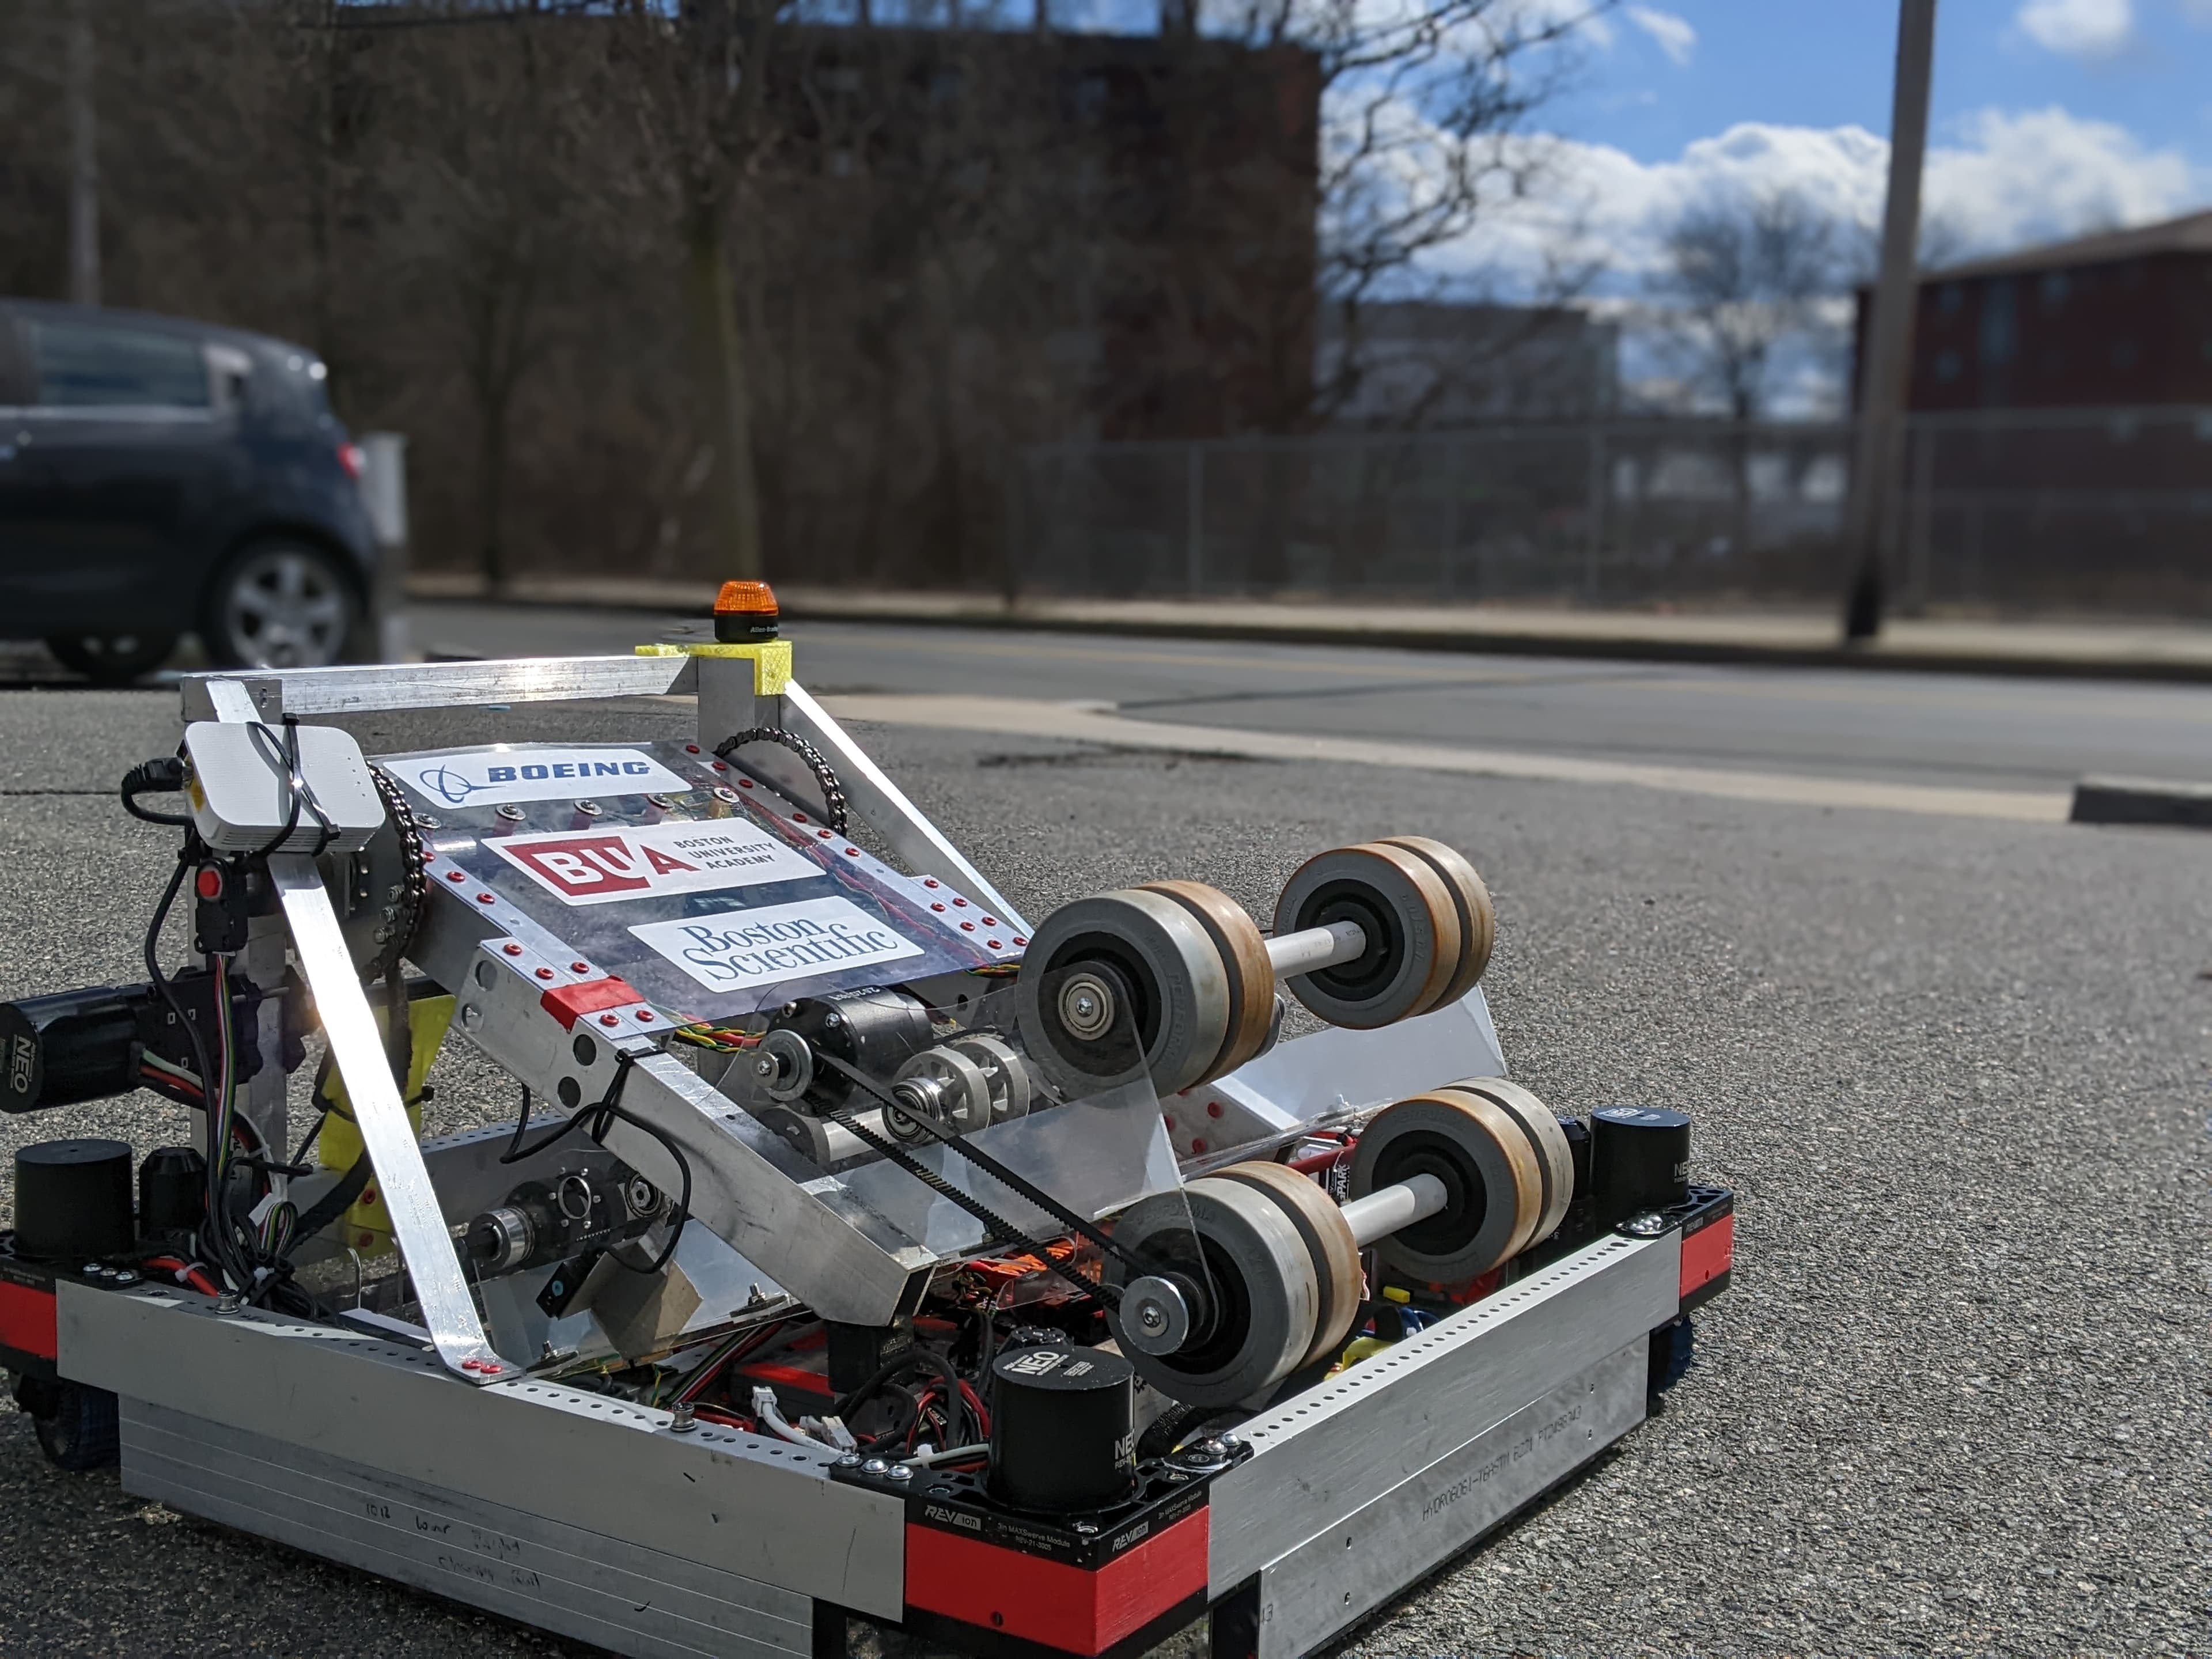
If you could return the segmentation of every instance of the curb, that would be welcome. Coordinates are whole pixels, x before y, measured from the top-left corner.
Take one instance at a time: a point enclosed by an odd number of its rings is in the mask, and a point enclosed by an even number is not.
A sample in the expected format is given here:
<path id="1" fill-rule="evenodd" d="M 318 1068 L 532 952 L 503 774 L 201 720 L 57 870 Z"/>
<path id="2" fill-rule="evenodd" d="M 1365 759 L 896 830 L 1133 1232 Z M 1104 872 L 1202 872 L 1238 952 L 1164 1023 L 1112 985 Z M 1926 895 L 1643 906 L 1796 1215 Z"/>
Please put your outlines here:
<path id="1" fill-rule="evenodd" d="M 2082 779 L 2076 786 L 2069 817 L 2070 822 L 2095 824 L 2155 825 L 2212 829 L 2212 784 L 2139 779 L 2090 777 Z"/>
<path id="2" fill-rule="evenodd" d="M 1803 644 L 1595 633 L 1557 635 L 1511 629 L 1363 627 L 1261 617 L 1249 620 L 1060 614 L 975 604 L 970 595 L 927 596 L 910 601 L 830 599 L 804 590 L 785 592 L 782 611 L 787 620 L 878 625 L 1407 650 L 1429 653 L 1554 657 L 1596 660 L 1832 669 L 2044 678 L 2212 684 L 2212 651 L 2201 659 L 2138 653 L 2109 655 Z M 711 599 L 713 585 L 665 582 L 523 590 L 497 602 L 518 607 L 667 611 L 695 607 L 703 614 Z M 410 586 L 410 598 L 424 601 L 485 602 L 461 583 L 434 579 Z"/>

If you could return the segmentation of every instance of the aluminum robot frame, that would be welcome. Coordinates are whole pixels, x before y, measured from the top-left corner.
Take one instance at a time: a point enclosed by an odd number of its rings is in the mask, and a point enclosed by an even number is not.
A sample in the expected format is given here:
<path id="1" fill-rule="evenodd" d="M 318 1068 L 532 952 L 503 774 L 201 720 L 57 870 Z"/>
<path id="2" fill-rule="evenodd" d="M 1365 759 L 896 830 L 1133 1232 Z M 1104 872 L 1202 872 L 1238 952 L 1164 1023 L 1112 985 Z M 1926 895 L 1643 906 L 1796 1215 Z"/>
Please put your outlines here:
<path id="1" fill-rule="evenodd" d="M 1348 1366 L 1266 1401 L 1110 1529 L 1024 1522 L 919 1468 L 876 1463 L 550 1380 L 502 1330 L 455 1234 L 511 1187 L 504 1129 L 421 1142 L 410 1127 L 326 873 L 304 852 L 268 856 L 276 899 L 240 959 L 270 979 L 296 963 L 349 1094 L 417 1307 L 405 1323 L 313 1323 L 142 1279 L 54 1272 L 50 1328 L 0 1273 L 0 1347 L 48 1355 L 59 1377 L 118 1396 L 123 1485 L 179 1510 L 556 1633 L 635 1656 L 844 1654 L 855 1616 L 980 1653 L 1133 1654 L 1206 1615 L 1214 1654 L 1292 1656 L 1322 1646 L 1572 1474 L 1645 1419 L 1655 1373 L 1654 1340 L 1728 1281 L 1731 1202 L 1717 1190 L 1528 1259 L 1488 1293 Z M 668 1045 L 669 1013 L 471 881 L 430 882 L 411 963 L 458 1000 L 454 1028 L 544 1101 L 597 1098 L 618 1078 L 630 1117 L 542 1164 L 609 1153 L 687 1205 L 732 1297 L 781 1297 L 830 1321 L 874 1328 L 910 1314 L 936 1272 L 992 1243 L 957 1235 L 949 1249 L 888 1221 L 842 1170 L 796 1180 L 787 1148 Z M 702 750 L 741 730 L 773 727 L 811 744 L 898 869 L 866 855 L 880 881 L 939 884 L 987 908 L 1009 940 L 1033 930 L 790 673 L 787 642 L 645 649 L 636 655 L 192 676 L 182 687 L 187 720 L 273 726 L 283 719 L 618 698 L 696 697 Z M 1147 1184 L 1081 1200 L 1107 1221 L 1132 1201 L 1458 1079 L 1506 1071 L 1479 986 L 1431 1011 L 1378 1030 L 1330 1029 L 1280 1042 L 1230 1073 L 1160 1097 Z M 283 1121 L 283 1076 L 269 1066 L 241 1109 Z"/>

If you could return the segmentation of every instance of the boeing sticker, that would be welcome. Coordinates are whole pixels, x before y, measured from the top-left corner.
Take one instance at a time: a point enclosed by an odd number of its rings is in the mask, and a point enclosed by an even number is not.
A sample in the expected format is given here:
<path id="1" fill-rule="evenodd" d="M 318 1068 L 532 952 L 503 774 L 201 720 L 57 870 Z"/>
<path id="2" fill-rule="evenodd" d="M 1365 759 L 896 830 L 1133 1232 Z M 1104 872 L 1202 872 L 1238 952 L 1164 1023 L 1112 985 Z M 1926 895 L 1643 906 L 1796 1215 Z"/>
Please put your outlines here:
<path id="1" fill-rule="evenodd" d="M 628 931 L 708 989 L 726 993 L 923 955 L 921 947 L 842 897 L 830 897 L 789 904 L 635 926 Z"/>
<path id="2" fill-rule="evenodd" d="M 640 751 L 632 749 L 538 747 L 526 750 L 484 750 L 418 757 L 381 763 L 424 798 L 453 807 L 609 795 L 684 793 L 696 787 Z"/>
<path id="3" fill-rule="evenodd" d="M 820 876 L 823 870 L 769 832 L 742 819 L 664 823 L 657 825 L 487 839 L 483 844 L 568 905 L 583 906 L 659 895 L 718 890 Z"/>

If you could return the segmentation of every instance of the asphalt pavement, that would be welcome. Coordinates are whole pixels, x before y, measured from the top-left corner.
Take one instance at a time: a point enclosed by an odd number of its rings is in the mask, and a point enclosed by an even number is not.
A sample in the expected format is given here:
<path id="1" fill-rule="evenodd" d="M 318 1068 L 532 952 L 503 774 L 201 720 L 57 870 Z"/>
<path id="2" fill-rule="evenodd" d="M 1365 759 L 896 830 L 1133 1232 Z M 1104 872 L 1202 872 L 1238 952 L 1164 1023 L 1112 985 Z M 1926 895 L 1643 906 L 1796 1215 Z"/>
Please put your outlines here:
<path id="1" fill-rule="evenodd" d="M 791 624 L 800 678 L 817 693 L 969 694 L 1106 704 L 1130 718 L 1266 732 L 1465 744 L 1548 755 L 1840 777 L 2020 788 L 2065 788 L 2090 770 L 2212 781 L 2212 688 L 2125 683 L 1486 656 L 1340 647 L 805 622 Z M 625 651 L 647 640 L 704 635 L 699 621 L 632 612 L 451 604 L 415 605 L 410 617 L 416 646 L 436 653 L 488 656 Z"/>
<path id="2" fill-rule="evenodd" d="M 1338 769 L 902 724 L 860 730 L 889 769 L 1024 909 L 1163 876 L 1211 880 L 1259 912 L 1310 852 L 1387 833 L 1432 834 L 1465 848 L 1493 886 L 1501 942 L 1486 984 L 1514 1073 L 1562 1111 L 1643 1101 L 1692 1113 L 1698 1170 L 1739 1191 L 1736 1284 L 1701 1316 L 1695 1365 L 1661 1413 L 1579 1480 L 1357 1632 L 1350 1653 L 1504 1656 L 2212 1654 L 2212 1301 L 2207 1298 L 2205 1057 L 2212 1017 L 2212 844 L 2185 830 L 2123 830 L 1392 766 Z M 2051 786 L 2133 744 L 2143 766 L 2202 777 L 2189 734 L 2212 714 L 2212 696 L 2155 689 L 1939 683 L 1968 702 L 1919 708 L 1820 697 L 1821 677 L 1425 659 L 1455 684 L 1411 683 L 1397 659 L 1176 643 L 899 635 L 811 625 L 799 631 L 801 674 L 819 690 L 1110 701 L 1202 696 L 1209 723 L 1357 721 L 1334 729 L 1632 756 L 1648 731 L 1684 757 L 1838 776 Z M 46 1468 L 21 1419 L 0 1417 L 0 1652 L 512 1655 L 584 1651 L 133 1500 L 111 1475 L 64 1477 Z M 138 933 L 173 854 L 162 834 L 124 817 L 108 792 L 124 767 L 174 742 L 173 693 L 0 693 L 0 990 L 22 993 L 135 976 Z M 356 721 L 382 747 L 500 736 L 677 735 L 690 710 L 664 702 L 623 711 L 550 708 Z M 143 1097 L 0 1124 L 0 1150 L 58 1133 L 122 1133 L 145 1146 L 179 1137 L 182 1114 Z M 509 1090 L 459 1042 L 440 1062 L 435 1127 L 505 1115 Z M 484 651 L 517 648 L 501 619 L 448 611 L 417 639 Z M 580 619 L 558 638 L 538 614 L 526 649 L 618 648 L 637 621 Z"/>

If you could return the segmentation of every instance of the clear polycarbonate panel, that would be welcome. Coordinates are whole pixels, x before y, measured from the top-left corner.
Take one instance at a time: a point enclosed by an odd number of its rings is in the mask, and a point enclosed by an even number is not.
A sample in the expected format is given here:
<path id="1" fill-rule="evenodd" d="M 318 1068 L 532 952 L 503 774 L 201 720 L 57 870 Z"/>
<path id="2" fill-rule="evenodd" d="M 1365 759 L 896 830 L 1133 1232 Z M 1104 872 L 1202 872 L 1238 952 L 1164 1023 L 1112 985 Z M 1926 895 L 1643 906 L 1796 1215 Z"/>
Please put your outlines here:
<path id="1" fill-rule="evenodd" d="M 1019 991 L 1003 978 L 980 996 L 931 1012 L 939 1046 L 980 1036 L 995 1039 L 1013 1052 L 1035 1083 L 1027 1112 L 963 1134 L 961 1145 L 975 1149 L 1084 1220 L 1098 1222 L 1144 1202 L 1156 1234 L 1165 1231 L 1178 1258 L 1197 1258 L 1177 1165 L 1134 1030 L 1094 1046 L 1085 1072 L 1073 1074 L 1032 1051 L 1018 1015 Z M 1023 1243 L 996 1238 L 980 1218 L 895 1159 L 870 1151 L 837 1164 L 836 1178 L 856 1197 L 902 1234 L 943 1258 L 1020 1251 Z M 1006 1223 L 1025 1240 L 1043 1243 L 1066 1236 L 1070 1230 L 1053 1211 L 926 1133 L 898 1139 L 884 1121 L 884 1108 L 896 1112 L 900 1072 L 894 1069 L 856 1086 L 844 1112 L 877 1134 L 890 1136 L 904 1155 Z M 742 1101 L 748 1093 L 741 1084 L 723 1086 Z"/>
<path id="2" fill-rule="evenodd" d="M 377 763 L 400 782 L 424 826 L 433 874 L 496 893 L 582 958 L 626 980 L 647 1000 L 678 1018 L 726 1021 L 797 997 L 926 977 L 1019 958 L 1021 945 L 986 907 L 939 881 L 900 873 L 746 769 L 681 743 L 501 744 L 380 757 Z"/>

